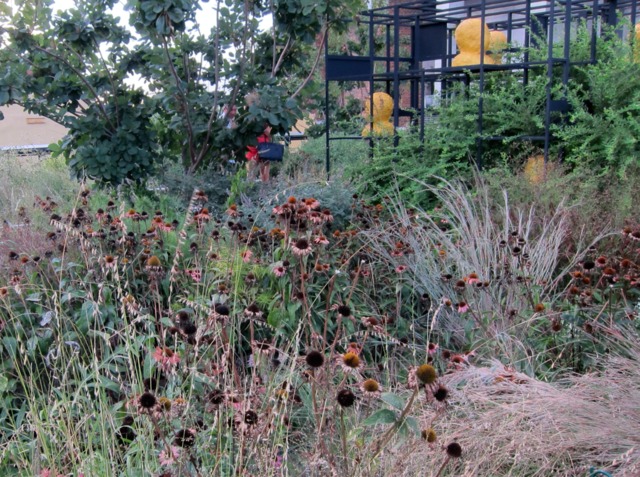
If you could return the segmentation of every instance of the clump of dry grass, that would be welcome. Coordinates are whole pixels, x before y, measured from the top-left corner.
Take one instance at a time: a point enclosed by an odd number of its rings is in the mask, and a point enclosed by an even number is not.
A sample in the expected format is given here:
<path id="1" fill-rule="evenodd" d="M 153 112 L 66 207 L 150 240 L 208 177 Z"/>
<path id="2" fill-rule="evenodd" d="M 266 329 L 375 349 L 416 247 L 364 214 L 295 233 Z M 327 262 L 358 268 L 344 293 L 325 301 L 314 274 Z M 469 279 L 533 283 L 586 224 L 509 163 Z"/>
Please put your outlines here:
<path id="1" fill-rule="evenodd" d="M 481 332 L 481 337 L 500 343 L 502 353 L 510 358 L 527 359 L 522 342 L 512 340 L 512 336 L 523 336 L 517 328 L 535 325 L 529 319 L 535 311 L 536 304 L 554 301 L 561 285 L 568 274 L 586 255 L 590 247 L 609 233 L 601 233 L 590 243 L 580 231 L 571 230 L 571 209 L 560 202 L 552 212 L 537 210 L 533 205 L 526 209 L 516 209 L 510 206 L 508 194 L 504 192 L 502 204 L 496 205 L 490 196 L 487 185 L 478 177 L 472 193 L 463 183 L 442 180 L 439 187 L 424 183 L 425 191 L 434 195 L 441 206 L 433 212 L 418 211 L 406 208 L 400 200 L 393 203 L 393 220 L 384 227 L 367 232 L 368 243 L 378 256 L 394 266 L 406 266 L 411 272 L 414 287 L 431 299 L 430 328 L 456 336 L 460 347 L 472 346 L 464 337 L 469 319 L 474 320 L 474 327 Z M 576 249 L 567 257 L 563 245 L 569 233 L 575 237 Z M 405 243 L 412 254 L 400 256 L 393 251 L 396 243 Z"/>
<path id="2" fill-rule="evenodd" d="M 566 378 L 552 383 L 544 382 L 514 371 L 497 361 L 488 362 L 486 366 L 471 366 L 444 376 L 441 382 L 454 391 L 448 412 L 433 423 L 443 445 L 456 440 L 463 447 L 463 458 L 444 475 L 463 476 L 585 476 L 591 466 L 612 472 L 617 476 L 640 476 L 640 340 L 635 337 L 611 340 L 618 349 L 603 361 L 600 372 Z M 426 450 L 424 441 L 406 447 L 407 456 L 395 456 L 398 475 L 434 475 L 444 457 L 438 449 Z M 422 418 L 426 423 L 434 420 L 433 412 L 426 411 Z M 428 474 L 423 474 L 423 469 L 431 469 Z"/>

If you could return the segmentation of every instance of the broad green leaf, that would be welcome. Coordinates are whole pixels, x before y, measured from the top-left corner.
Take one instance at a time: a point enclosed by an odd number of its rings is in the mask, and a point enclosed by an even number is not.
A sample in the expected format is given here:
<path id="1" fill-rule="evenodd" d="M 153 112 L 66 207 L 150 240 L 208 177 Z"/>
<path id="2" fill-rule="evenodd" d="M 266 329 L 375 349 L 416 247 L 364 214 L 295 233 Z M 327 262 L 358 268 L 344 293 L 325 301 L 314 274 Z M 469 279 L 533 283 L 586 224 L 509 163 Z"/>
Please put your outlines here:
<path id="1" fill-rule="evenodd" d="M 398 410 L 403 410 L 406 404 L 403 398 L 393 393 L 388 392 L 381 395 L 381 399 L 386 403 Z"/>
<path id="2" fill-rule="evenodd" d="M 383 424 L 392 424 L 396 422 L 396 414 L 392 410 L 386 409 L 382 409 L 375 412 L 366 419 L 363 423 L 364 426 L 369 426 Z"/>

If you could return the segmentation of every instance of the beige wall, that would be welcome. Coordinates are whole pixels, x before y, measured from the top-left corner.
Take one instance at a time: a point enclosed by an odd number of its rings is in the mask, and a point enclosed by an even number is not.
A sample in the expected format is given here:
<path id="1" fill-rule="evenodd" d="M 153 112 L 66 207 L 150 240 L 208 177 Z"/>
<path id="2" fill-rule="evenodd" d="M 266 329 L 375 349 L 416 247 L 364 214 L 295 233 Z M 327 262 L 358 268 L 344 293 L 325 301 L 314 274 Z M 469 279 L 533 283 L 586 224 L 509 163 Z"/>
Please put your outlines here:
<path id="1" fill-rule="evenodd" d="M 0 147 L 15 146 L 49 145 L 61 139 L 66 133 L 66 129 L 62 126 L 46 118 L 29 114 L 23 110 L 20 106 L 14 105 L 0 107 L 0 111 L 4 114 L 4 120 L 0 120 Z"/>

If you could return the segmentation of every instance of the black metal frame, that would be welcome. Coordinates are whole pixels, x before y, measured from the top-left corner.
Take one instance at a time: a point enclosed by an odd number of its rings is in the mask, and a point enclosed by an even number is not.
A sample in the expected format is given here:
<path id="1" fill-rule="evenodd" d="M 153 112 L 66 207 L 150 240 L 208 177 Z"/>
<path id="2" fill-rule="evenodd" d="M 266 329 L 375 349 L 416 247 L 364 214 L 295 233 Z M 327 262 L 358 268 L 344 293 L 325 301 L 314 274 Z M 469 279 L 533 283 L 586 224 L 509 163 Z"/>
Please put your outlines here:
<path id="1" fill-rule="evenodd" d="M 471 0 L 461 1 L 433 0 L 417 0 L 406 3 L 373 9 L 361 13 L 359 21 L 369 27 L 368 56 L 351 56 L 329 55 L 327 40 L 325 46 L 326 84 L 325 93 L 326 171 L 330 173 L 330 145 L 332 140 L 363 139 L 359 136 L 331 138 L 330 130 L 329 81 L 367 81 L 372 99 L 375 83 L 384 83 L 386 92 L 394 98 L 393 124 L 397 129 L 400 117 L 412 114 L 400 108 L 400 84 L 409 81 L 410 109 L 418 114 L 421 140 L 424 138 L 425 116 L 424 97 L 427 84 L 434 90 L 435 84 L 440 83 L 444 92 L 452 81 L 463 81 L 468 85 L 472 74 L 477 78 L 480 94 L 485 90 L 485 75 L 497 71 L 521 71 L 524 85 L 528 82 L 529 70 L 545 67 L 548 78 L 544 136 L 522 136 L 522 140 L 543 143 L 546 161 L 552 139 L 550 128 L 553 112 L 566 112 L 568 107 L 566 100 L 552 100 L 554 70 L 562 68 L 561 82 L 565 89 L 568 83 L 571 67 L 580 63 L 570 61 L 570 43 L 571 25 L 579 19 L 591 21 L 591 47 L 589 63 L 596 62 L 596 40 L 601 24 L 616 25 L 620 15 L 628 17 L 633 26 L 637 21 L 639 0 Z M 463 19 L 471 17 L 481 18 L 490 28 L 504 31 L 510 44 L 514 33 L 520 31 L 524 38 L 524 50 L 523 61 L 497 65 L 484 64 L 482 51 L 480 64 L 472 67 L 452 67 L 451 62 L 455 54 L 454 30 Z M 483 142 L 488 141 L 502 141 L 504 136 L 496 136 L 482 139 L 483 125 L 483 95 L 479 94 L 477 128 L 479 138 L 477 145 L 477 164 L 481 169 Z M 529 61 L 528 46 L 541 37 L 546 39 L 549 57 L 544 61 Z M 563 24 L 564 46 L 562 57 L 553 57 L 554 28 Z M 401 29 L 410 29 L 410 56 L 400 56 L 400 37 L 404 35 Z M 384 30 L 385 54 L 381 57 L 374 52 L 374 39 L 380 28 Z M 440 61 L 440 67 L 422 68 L 422 61 Z M 384 65 L 384 73 L 374 73 L 379 63 Z M 400 65 L 407 65 L 406 70 L 400 71 Z M 482 30 L 481 45 L 485 39 Z"/>

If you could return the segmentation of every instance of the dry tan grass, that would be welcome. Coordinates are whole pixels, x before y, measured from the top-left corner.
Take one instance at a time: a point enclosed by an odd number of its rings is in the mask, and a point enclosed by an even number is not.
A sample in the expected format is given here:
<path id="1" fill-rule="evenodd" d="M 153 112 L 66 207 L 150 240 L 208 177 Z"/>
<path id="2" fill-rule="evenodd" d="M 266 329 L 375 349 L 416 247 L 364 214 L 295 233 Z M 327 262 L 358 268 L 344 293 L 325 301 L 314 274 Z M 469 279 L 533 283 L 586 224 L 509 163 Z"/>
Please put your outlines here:
<path id="1" fill-rule="evenodd" d="M 403 452 L 386 455 L 389 460 L 385 468 L 394 470 L 386 475 L 435 476 L 446 456 L 440 447 L 455 440 L 463 447 L 463 457 L 458 461 L 451 461 L 442 475 L 475 476 L 588 476 L 590 467 L 609 471 L 616 477 L 640 475 L 640 339 L 617 338 L 611 342 L 618 349 L 602 362 L 602 372 L 571 377 L 552 383 L 543 382 L 513 371 L 497 361 L 456 371 L 443 377 L 442 382 L 453 391 L 449 409 L 438 417 L 431 408 L 424 408 L 422 420 L 426 427 L 432 423 L 439 436 L 439 446 L 430 449 L 422 440 L 403 446 Z"/>

